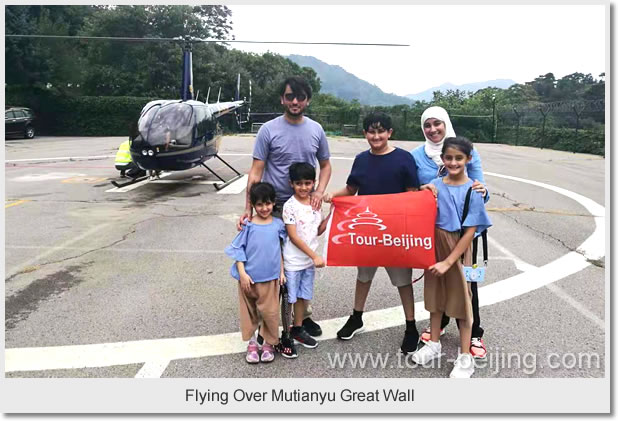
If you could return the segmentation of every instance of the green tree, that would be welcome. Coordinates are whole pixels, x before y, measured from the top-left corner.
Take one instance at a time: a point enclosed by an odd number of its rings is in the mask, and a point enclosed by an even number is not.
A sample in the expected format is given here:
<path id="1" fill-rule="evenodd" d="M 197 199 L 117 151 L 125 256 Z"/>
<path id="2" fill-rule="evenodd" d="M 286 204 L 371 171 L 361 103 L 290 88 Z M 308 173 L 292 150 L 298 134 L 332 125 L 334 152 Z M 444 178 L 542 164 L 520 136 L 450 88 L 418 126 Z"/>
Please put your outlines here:
<path id="1" fill-rule="evenodd" d="M 152 96 L 175 97 L 179 96 L 179 81 L 181 73 L 182 53 L 180 43 L 158 42 L 129 43 L 114 41 L 96 42 L 88 43 L 88 59 L 91 67 L 85 82 L 87 92 L 91 94 Z M 226 6 L 175 6 L 157 5 L 155 6 L 109 6 L 92 16 L 85 24 L 81 34 L 92 36 L 113 36 L 144 38 L 172 38 L 188 36 L 202 38 L 224 39 L 231 28 L 230 24 L 231 12 Z M 213 48 L 206 50 L 214 55 Z"/>
<path id="2" fill-rule="evenodd" d="M 7 85 L 45 86 L 49 84 L 63 90 L 79 85 L 82 79 L 82 71 L 84 64 L 80 59 L 79 44 L 70 41 L 56 40 L 38 40 L 19 38 L 7 38 L 5 42 L 5 61 L 11 65 L 6 67 L 6 81 Z M 6 6 L 6 34 L 75 35 L 86 19 L 91 15 L 96 12 L 97 8 L 92 6 Z"/>
<path id="3" fill-rule="evenodd" d="M 536 92 L 544 103 L 550 101 L 554 98 L 556 87 L 556 81 L 553 73 L 547 73 L 536 78 L 531 82 L 526 82 L 526 84 L 531 86 Z"/>

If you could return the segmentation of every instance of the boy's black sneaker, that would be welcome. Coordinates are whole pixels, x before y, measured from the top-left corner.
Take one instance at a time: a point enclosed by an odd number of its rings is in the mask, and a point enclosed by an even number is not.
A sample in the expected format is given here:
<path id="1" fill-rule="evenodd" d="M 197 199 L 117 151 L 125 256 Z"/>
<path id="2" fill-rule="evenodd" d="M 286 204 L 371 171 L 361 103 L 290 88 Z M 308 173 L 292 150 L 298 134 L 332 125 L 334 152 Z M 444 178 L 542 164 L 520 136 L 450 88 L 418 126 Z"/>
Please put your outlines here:
<path id="1" fill-rule="evenodd" d="M 345 324 L 337 333 L 337 338 L 344 340 L 350 340 L 355 334 L 364 330 L 362 319 L 353 315 L 351 315 Z"/>
<path id="2" fill-rule="evenodd" d="M 418 330 L 414 329 L 415 330 L 405 330 L 404 337 L 401 346 L 401 351 L 405 354 L 411 353 L 416 351 L 418 347 L 419 337 Z"/>
<path id="3" fill-rule="evenodd" d="M 315 322 L 309 317 L 303 320 L 302 325 L 310 336 L 316 337 L 322 335 L 322 331 L 320 325 Z"/>
<path id="4" fill-rule="evenodd" d="M 315 348 L 318 346 L 318 342 L 308 334 L 304 327 L 300 326 L 294 326 L 291 330 L 290 334 L 294 341 L 298 343 L 307 348 Z"/>
<path id="5" fill-rule="evenodd" d="M 284 357 L 290 359 L 297 358 L 298 354 L 293 340 L 289 336 L 285 335 L 280 338 L 280 341 L 276 348 L 277 352 L 278 352 Z"/>

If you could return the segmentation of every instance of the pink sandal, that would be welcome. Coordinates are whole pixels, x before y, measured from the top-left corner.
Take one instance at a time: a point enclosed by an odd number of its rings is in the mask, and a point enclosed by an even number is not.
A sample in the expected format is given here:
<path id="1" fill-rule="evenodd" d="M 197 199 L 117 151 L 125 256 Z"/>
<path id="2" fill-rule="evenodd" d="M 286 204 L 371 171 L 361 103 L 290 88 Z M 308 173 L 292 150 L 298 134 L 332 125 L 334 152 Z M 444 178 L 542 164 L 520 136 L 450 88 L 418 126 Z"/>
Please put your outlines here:
<path id="1" fill-rule="evenodd" d="M 274 347 L 270 344 L 265 342 L 262 347 L 261 362 L 264 363 L 268 363 L 273 361 L 275 357 L 275 351 Z"/>
<path id="2" fill-rule="evenodd" d="M 257 343 L 253 341 L 249 342 L 247 349 L 246 360 L 246 361 L 251 364 L 255 364 L 259 362 L 260 358 L 258 352 L 259 348 Z"/>

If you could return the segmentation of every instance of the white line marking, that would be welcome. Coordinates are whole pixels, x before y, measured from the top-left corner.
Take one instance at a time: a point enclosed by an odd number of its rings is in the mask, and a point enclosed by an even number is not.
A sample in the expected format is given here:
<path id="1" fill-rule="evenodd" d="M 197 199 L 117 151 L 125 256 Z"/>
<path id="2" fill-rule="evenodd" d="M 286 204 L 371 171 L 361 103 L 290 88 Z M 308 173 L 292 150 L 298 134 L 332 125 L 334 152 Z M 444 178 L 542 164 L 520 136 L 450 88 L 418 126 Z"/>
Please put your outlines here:
<path id="1" fill-rule="evenodd" d="M 150 361 L 145 363 L 135 376 L 135 378 L 160 378 L 169 364 L 169 360 L 164 361 Z"/>
<path id="2" fill-rule="evenodd" d="M 605 331 L 605 322 L 599 318 L 561 288 L 557 285 L 551 283 L 544 286 L 556 295 L 574 308 L 585 317 L 589 319 L 599 327 L 601 331 Z M 513 260 L 517 268 L 525 272 L 533 270 L 538 268 L 523 261 L 508 250 L 496 242 L 495 239 L 488 237 L 493 246 L 497 248 L 508 257 L 503 258 Z M 492 258 L 492 260 L 497 260 L 501 258 Z"/>
<path id="3" fill-rule="evenodd" d="M 506 256 L 494 256 L 492 255 L 490 259 L 492 261 L 500 260 L 503 261 L 515 261 L 516 259 Z"/>
<path id="4" fill-rule="evenodd" d="M 241 340 L 239 332 L 216 335 L 184 338 L 176 338 L 97 344 L 31 348 L 11 348 L 5 350 L 5 372 L 30 371 L 71 368 L 98 367 L 140 363 L 145 361 L 153 363 L 172 360 L 230 354 L 243 352 L 246 345 Z M 480 288 L 482 307 L 501 302 L 532 291 L 577 272 L 591 265 L 581 253 L 571 252 L 543 266 Z M 402 307 L 398 306 L 364 313 L 365 331 L 373 331 L 401 325 L 404 315 Z M 589 250 L 604 253 L 604 241 L 605 217 L 596 217 L 595 222 L 595 230 L 585 242 L 589 244 Z M 323 331 L 322 340 L 334 339 L 337 331 L 348 317 L 320 321 Z M 604 208 L 587 198 L 565 190 L 522 179 L 516 180 L 549 187 L 562 194 L 568 192 L 568 196 L 583 204 L 582 199 L 602 215 L 604 214 Z M 415 320 L 427 320 L 429 315 L 420 301 L 415 304 Z M 492 173 L 486 173 L 494 176 L 514 179 L 516 178 Z"/>
<path id="5" fill-rule="evenodd" d="M 545 286 L 552 292 L 567 303 L 573 307 L 581 314 L 586 317 L 599 327 L 600 330 L 604 332 L 605 330 L 605 322 L 585 307 L 579 302 L 571 296 L 559 286 L 554 284 L 549 284 Z"/>
<path id="6" fill-rule="evenodd" d="M 6 163 L 15 162 L 26 162 L 47 161 L 54 161 L 69 160 L 67 161 L 78 160 L 98 159 L 107 158 L 114 158 L 116 155 L 105 155 L 101 156 L 87 156 L 65 157 L 39 158 L 19 159 L 5 160 Z"/>
<path id="7" fill-rule="evenodd" d="M 52 173 L 36 174 L 33 173 L 22 176 L 16 177 L 11 179 L 12 181 L 21 182 L 40 182 L 52 180 L 56 180 L 67 179 L 77 177 L 85 177 L 87 174 L 79 173 L 57 172 L 50 172 Z"/>
<path id="8" fill-rule="evenodd" d="M 150 183 L 159 184 L 191 184 L 212 185 L 218 183 L 217 181 L 209 180 L 152 180 L 154 181 L 150 181 Z"/>
<path id="9" fill-rule="evenodd" d="M 234 225 L 235 226 L 238 221 L 240 217 L 240 214 L 221 214 L 223 215 L 218 215 L 218 217 L 226 221 L 233 223 Z"/>
<path id="10" fill-rule="evenodd" d="M 223 153 L 218 155 L 222 156 L 253 156 L 252 154 L 240 153 Z M 328 159 L 335 160 L 352 160 L 352 161 L 356 158 L 348 157 L 340 157 L 330 156 L 330 158 Z"/>
<path id="11" fill-rule="evenodd" d="M 109 223 L 105 223 L 94 227 L 78 236 L 71 239 L 63 243 L 58 246 L 51 247 L 46 251 L 23 263 L 10 269 L 5 275 L 5 278 L 9 278 L 20 271 L 33 264 L 52 254 L 57 251 L 66 249 L 69 246 L 81 240 L 110 225 Z"/>
<path id="12" fill-rule="evenodd" d="M 587 209 L 595 218 L 596 228 L 592 235 L 585 240 L 576 250 L 581 253 L 587 258 L 593 260 L 597 260 L 605 256 L 605 229 L 598 229 L 600 226 L 604 228 L 606 211 L 605 207 L 584 196 L 568 190 L 547 184 L 517 177 L 509 176 L 488 172 L 484 174 L 530 184 L 545 188 L 568 197 L 579 203 Z"/>
<path id="13" fill-rule="evenodd" d="M 142 253 L 161 253 L 165 254 L 176 253 L 185 254 L 183 253 L 198 254 L 225 254 L 223 250 L 185 249 L 169 249 L 129 248 L 117 248 L 104 248 L 96 251 L 99 252 L 116 252 L 125 253 L 129 252 Z M 6 246 L 5 249 L 32 249 L 57 250 L 65 250 L 88 251 L 93 249 L 90 247 L 72 247 L 50 246 L 21 246 L 18 245 L 14 246 Z"/>
<path id="14" fill-rule="evenodd" d="M 13 162 L 32 162 L 37 161 L 66 160 L 95 159 L 110 158 L 114 158 L 116 155 L 104 155 L 100 156 L 88 156 L 66 157 L 37 158 L 5 160 L 6 163 Z M 253 156 L 252 154 L 242 153 L 220 153 L 219 156 Z M 334 157 L 332 156 L 328 159 L 350 160 L 354 160 L 354 158 L 342 157 Z"/>
<path id="15" fill-rule="evenodd" d="M 246 174 L 240 178 L 227 186 L 223 189 L 217 191 L 217 194 L 238 194 L 246 188 L 248 179 L 248 175 Z"/>
<path id="16" fill-rule="evenodd" d="M 152 181 L 147 178 L 147 179 L 141 181 L 121 188 L 115 187 L 106 191 L 106 192 L 117 193 L 122 193 L 130 191 L 150 182 L 156 181 L 157 180 L 152 180 Z M 164 172 L 160 173 L 159 178 L 164 178 L 171 175 L 173 173 L 171 172 Z"/>
<path id="17" fill-rule="evenodd" d="M 498 243 L 493 237 L 487 236 L 488 240 L 491 245 L 496 248 L 506 256 L 506 258 L 513 260 L 515 265 L 517 269 L 523 272 L 530 270 L 537 269 L 537 267 L 527 263 L 522 260 L 516 256 L 503 246 Z M 493 260 L 496 258 L 490 258 Z"/>

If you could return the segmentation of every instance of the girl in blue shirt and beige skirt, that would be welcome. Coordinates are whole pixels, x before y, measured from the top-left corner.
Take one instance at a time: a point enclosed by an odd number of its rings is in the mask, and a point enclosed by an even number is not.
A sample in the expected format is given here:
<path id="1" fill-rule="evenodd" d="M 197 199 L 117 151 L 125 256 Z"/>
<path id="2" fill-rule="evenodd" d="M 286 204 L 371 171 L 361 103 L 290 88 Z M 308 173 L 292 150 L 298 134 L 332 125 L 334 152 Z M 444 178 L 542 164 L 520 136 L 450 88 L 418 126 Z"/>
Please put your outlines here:
<path id="1" fill-rule="evenodd" d="M 279 343 L 279 287 L 285 283 L 282 255 L 281 243 L 287 236 L 285 226 L 281 220 L 272 216 L 273 208 L 275 204 L 275 191 L 272 184 L 261 182 L 253 184 L 250 190 L 250 201 L 255 211 L 255 216 L 245 225 L 225 251 L 235 262 L 231 268 L 231 274 L 238 282 L 240 328 L 243 341 L 248 341 L 246 361 L 252 364 L 260 362 L 266 363 L 274 360 L 276 349 Z M 265 339 L 260 354 L 256 336 L 258 324 L 260 325 L 260 335 Z"/>
<path id="2" fill-rule="evenodd" d="M 441 357 L 440 325 L 443 314 L 456 318 L 459 326 L 460 336 L 460 350 L 450 377 L 457 378 L 470 378 L 474 371 L 474 361 L 470 353 L 470 343 L 473 318 L 470 287 L 465 278 L 461 260 L 463 254 L 463 265 L 471 266 L 470 246 L 474 237 L 490 226 L 491 222 L 485 209 L 482 195 L 474 190 L 470 193 L 469 209 L 466 217 L 462 220 L 464 206 L 467 193 L 474 182 L 466 175 L 465 166 L 472 158 L 473 143 L 462 137 L 445 138 L 441 156 L 448 174 L 443 178 L 436 178 L 428 184 L 421 186 L 421 190 L 429 188 L 437 197 L 437 211 L 435 237 L 436 257 L 437 263 L 431 266 L 425 271 L 424 292 L 425 307 L 430 313 L 431 339 L 413 355 L 412 360 L 421 365 L 427 365 Z"/>

